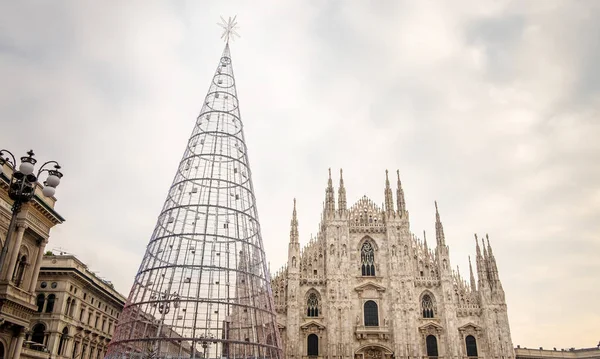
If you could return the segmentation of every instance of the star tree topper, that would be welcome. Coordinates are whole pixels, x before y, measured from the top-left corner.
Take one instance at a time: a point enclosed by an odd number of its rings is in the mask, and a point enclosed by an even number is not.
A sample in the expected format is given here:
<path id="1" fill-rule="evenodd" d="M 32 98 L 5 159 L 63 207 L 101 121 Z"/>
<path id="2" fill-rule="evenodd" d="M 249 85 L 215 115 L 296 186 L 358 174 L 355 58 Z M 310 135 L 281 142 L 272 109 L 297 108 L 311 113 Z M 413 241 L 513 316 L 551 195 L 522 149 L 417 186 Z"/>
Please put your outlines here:
<path id="1" fill-rule="evenodd" d="M 223 28 L 223 33 L 220 39 L 224 39 L 226 43 L 230 43 L 229 42 L 230 39 L 234 40 L 235 36 L 240 37 L 236 30 L 238 29 L 236 18 L 237 18 L 237 15 L 232 18 L 231 17 L 226 21 L 221 15 L 221 23 L 217 23 L 219 26 Z"/>

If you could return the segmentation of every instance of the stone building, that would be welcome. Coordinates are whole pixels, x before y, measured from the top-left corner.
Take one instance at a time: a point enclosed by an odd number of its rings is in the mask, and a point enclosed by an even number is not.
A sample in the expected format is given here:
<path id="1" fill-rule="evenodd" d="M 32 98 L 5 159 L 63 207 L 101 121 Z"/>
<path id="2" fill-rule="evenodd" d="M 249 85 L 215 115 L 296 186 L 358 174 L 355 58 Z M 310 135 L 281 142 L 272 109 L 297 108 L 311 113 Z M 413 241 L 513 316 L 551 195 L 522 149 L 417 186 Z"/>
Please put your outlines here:
<path id="1" fill-rule="evenodd" d="M 272 286 L 282 340 L 286 358 L 411 358 L 427 356 L 449 358 L 479 357 L 504 359 L 514 357 L 504 293 L 489 240 L 485 243 L 476 239 L 476 278 L 472 268 L 467 279 L 452 269 L 449 251 L 436 203 L 435 224 L 435 246 L 430 247 L 424 235 L 422 240 L 412 234 L 402 186 L 398 175 L 395 201 L 386 172 L 384 203 L 381 207 L 365 196 L 351 206 L 347 207 L 346 192 L 341 173 L 336 205 L 330 172 L 322 216 L 317 235 L 304 248 L 300 247 L 295 201 L 292 218 L 287 265 L 272 277 Z"/>
<path id="2" fill-rule="evenodd" d="M 522 348 L 518 345 L 515 349 L 515 353 L 516 359 L 600 359 L 600 342 L 596 347 L 576 349 L 575 348 L 565 349 L 560 349 L 554 348 L 551 350 L 541 348 L 535 349 Z"/>
<path id="3" fill-rule="evenodd" d="M 43 257 L 36 288 L 36 311 L 31 321 L 27 335 L 27 344 L 45 349 L 54 358 L 66 358 L 99 359 L 104 357 L 117 321 L 125 303 L 125 297 L 115 290 L 112 284 L 98 277 L 83 263 L 73 255 L 56 255 L 50 254 Z"/>
<path id="4" fill-rule="evenodd" d="M 51 228 L 65 220 L 54 210 L 56 199 L 45 197 L 42 193 L 42 188 L 38 185 L 35 190 L 34 198 L 23 206 L 18 214 L 17 227 L 8 245 L 8 253 L 3 268 L 0 268 L 0 358 L 21 358 L 38 357 L 40 353 L 23 347 L 26 332 L 30 325 L 30 321 L 37 308 L 34 293 L 45 247 L 48 242 Z M 13 202 L 8 195 L 8 184 L 13 170 L 9 165 L 4 165 L 0 178 L 0 243 L 4 246 L 11 217 L 11 207 Z"/>

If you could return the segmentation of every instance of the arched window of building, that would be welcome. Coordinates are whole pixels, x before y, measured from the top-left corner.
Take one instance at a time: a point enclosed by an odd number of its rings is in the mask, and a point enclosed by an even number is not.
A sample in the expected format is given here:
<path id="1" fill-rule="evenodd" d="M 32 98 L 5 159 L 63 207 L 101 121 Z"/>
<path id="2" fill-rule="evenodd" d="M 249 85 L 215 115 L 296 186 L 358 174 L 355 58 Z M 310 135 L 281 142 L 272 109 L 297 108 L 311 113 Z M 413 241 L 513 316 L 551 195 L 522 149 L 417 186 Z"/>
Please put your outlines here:
<path id="1" fill-rule="evenodd" d="M 56 297 L 54 294 L 50 294 L 48 297 L 48 299 L 46 307 L 46 313 L 52 313 L 54 308 L 54 304 L 56 299 Z"/>
<path id="2" fill-rule="evenodd" d="M 43 309 L 45 301 L 45 295 L 43 294 L 38 294 L 36 298 L 37 312 L 40 313 L 44 310 Z"/>
<path id="3" fill-rule="evenodd" d="M 368 301 L 364 303 L 364 325 L 367 326 L 379 326 L 378 315 L 378 306 L 376 302 L 371 300 Z"/>
<path id="4" fill-rule="evenodd" d="M 362 276 L 375 276 L 374 253 L 374 249 L 372 244 L 368 240 L 361 246 L 361 260 Z"/>
<path id="5" fill-rule="evenodd" d="M 318 356 L 319 354 L 318 345 L 319 339 L 317 335 L 315 334 L 309 334 L 307 338 L 307 356 Z"/>
<path id="6" fill-rule="evenodd" d="M 434 318 L 434 307 L 433 302 L 430 295 L 428 294 L 424 294 L 421 301 L 423 318 Z"/>
<path id="7" fill-rule="evenodd" d="M 73 317 L 76 305 L 76 300 L 73 298 L 71 302 L 71 306 L 70 310 L 68 314 L 71 317 Z"/>
<path id="8" fill-rule="evenodd" d="M 68 329 L 69 328 L 65 327 L 62 332 L 59 343 L 58 352 L 57 354 L 60 356 L 63 355 L 63 352 L 66 345 L 66 342 L 68 338 Z"/>
<path id="9" fill-rule="evenodd" d="M 66 304 L 66 308 L 65 313 L 67 315 L 69 315 L 71 307 L 71 298 L 69 298 L 71 297 L 67 298 Z"/>
<path id="10" fill-rule="evenodd" d="M 21 255 L 16 263 L 16 267 L 14 272 L 13 281 L 17 287 L 20 287 L 23 282 L 23 279 L 26 266 L 27 262 L 27 256 L 25 255 Z"/>
<path id="11" fill-rule="evenodd" d="M 319 316 L 318 299 L 317 294 L 313 292 L 309 294 L 307 302 L 307 316 L 310 317 L 317 317 Z"/>
<path id="12" fill-rule="evenodd" d="M 475 337 L 471 335 L 469 335 L 465 338 L 467 355 L 469 357 L 477 357 L 478 355 L 477 350 L 477 346 Z"/>
<path id="13" fill-rule="evenodd" d="M 37 323 L 33 328 L 32 332 L 31 341 L 41 344 L 44 344 L 45 334 L 45 325 L 41 323 Z"/>
<path id="14" fill-rule="evenodd" d="M 433 335 L 428 335 L 426 339 L 427 355 L 429 357 L 438 357 L 438 355 L 437 338 Z"/>

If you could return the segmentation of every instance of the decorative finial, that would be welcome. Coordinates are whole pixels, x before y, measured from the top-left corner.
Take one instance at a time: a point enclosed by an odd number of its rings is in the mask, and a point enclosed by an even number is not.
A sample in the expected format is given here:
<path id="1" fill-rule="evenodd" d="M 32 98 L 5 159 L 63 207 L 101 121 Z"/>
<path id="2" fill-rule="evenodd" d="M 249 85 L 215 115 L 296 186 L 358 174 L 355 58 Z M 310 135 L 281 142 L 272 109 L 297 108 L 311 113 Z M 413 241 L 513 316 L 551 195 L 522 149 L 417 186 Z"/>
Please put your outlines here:
<path id="1" fill-rule="evenodd" d="M 329 175 L 329 179 L 331 179 L 331 168 L 329 168 L 328 171 Z"/>
<path id="2" fill-rule="evenodd" d="M 232 18 L 231 17 L 226 21 L 221 15 L 221 23 L 217 23 L 217 25 L 221 26 L 223 29 L 223 33 L 221 37 L 228 45 L 230 39 L 234 40 L 235 36 L 240 37 L 236 30 L 238 29 L 236 18 L 237 18 L 237 15 Z"/>

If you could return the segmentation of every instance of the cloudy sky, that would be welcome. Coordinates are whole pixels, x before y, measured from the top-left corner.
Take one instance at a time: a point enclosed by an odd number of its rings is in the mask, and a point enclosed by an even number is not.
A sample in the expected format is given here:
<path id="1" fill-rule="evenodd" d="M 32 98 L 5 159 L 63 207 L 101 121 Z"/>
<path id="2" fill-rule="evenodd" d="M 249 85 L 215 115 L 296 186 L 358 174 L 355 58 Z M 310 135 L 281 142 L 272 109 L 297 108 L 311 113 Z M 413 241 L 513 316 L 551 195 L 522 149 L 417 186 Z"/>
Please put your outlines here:
<path id="1" fill-rule="evenodd" d="M 401 171 L 413 233 L 434 232 L 434 200 L 438 201 L 453 262 L 466 274 L 468 255 L 474 256 L 473 233 L 490 234 L 507 298 L 514 344 L 531 347 L 591 347 L 600 340 L 600 238 L 600 116 L 600 1 L 298 1 L 267 2 L 125 1 L 0 1 L 0 146 L 21 154 L 33 147 L 41 160 L 56 159 L 63 165 L 65 177 L 57 192 L 57 209 L 68 221 L 53 229 L 49 248 L 60 248 L 74 254 L 127 295 L 223 48 L 217 23 L 220 15 L 238 15 L 242 37 L 231 46 L 266 250 L 273 272 L 285 262 L 293 197 L 297 197 L 302 242 L 316 232 L 329 168 L 343 168 L 349 203 L 366 194 L 377 203 L 382 203 L 385 169 Z"/>

